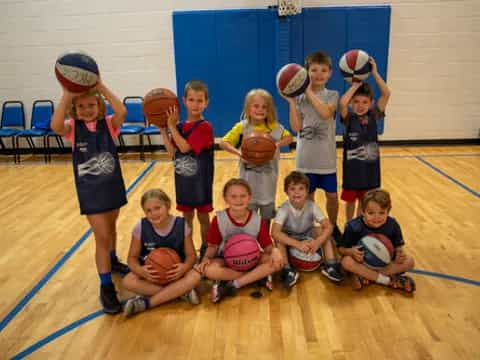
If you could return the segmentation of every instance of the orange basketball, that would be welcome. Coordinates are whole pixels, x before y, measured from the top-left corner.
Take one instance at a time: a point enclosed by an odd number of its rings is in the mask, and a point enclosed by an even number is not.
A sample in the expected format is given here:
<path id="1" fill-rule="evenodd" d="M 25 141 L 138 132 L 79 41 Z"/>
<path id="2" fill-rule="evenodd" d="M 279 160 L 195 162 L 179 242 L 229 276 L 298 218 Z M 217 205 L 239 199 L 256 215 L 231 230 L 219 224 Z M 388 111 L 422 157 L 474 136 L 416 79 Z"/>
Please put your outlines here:
<path id="1" fill-rule="evenodd" d="M 179 101 L 175 93 L 170 90 L 163 88 L 157 88 L 151 90 L 145 95 L 143 105 L 143 110 L 146 117 L 149 122 L 160 127 L 167 127 L 167 118 L 168 120 L 167 110 L 173 106 L 176 106 L 178 112 L 180 106 Z"/>
<path id="2" fill-rule="evenodd" d="M 273 159 L 277 150 L 275 142 L 273 138 L 269 134 L 257 132 L 255 132 L 246 136 L 243 140 L 241 146 L 242 158 L 246 160 L 250 164 L 258 165 L 263 164 Z"/>
<path id="3" fill-rule="evenodd" d="M 166 273 L 177 263 L 181 262 L 180 258 L 176 251 L 170 248 L 165 247 L 161 247 L 154 250 L 149 253 L 145 260 L 145 264 L 150 265 L 158 272 L 160 278 L 157 282 L 158 284 L 163 285 L 168 283 L 167 277 Z"/>

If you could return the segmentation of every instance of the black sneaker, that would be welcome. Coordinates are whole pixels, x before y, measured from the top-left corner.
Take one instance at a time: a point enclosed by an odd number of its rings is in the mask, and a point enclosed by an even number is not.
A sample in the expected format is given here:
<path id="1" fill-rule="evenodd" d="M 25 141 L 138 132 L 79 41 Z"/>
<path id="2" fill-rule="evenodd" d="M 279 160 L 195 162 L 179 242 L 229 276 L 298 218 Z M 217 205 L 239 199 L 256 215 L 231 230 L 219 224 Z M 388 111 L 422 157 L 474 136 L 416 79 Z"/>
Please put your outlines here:
<path id="1" fill-rule="evenodd" d="M 232 296 L 236 295 L 236 289 L 233 285 L 232 281 L 217 281 L 212 287 L 211 296 L 211 300 L 214 304 L 215 303 L 219 302 L 224 296 Z"/>
<path id="2" fill-rule="evenodd" d="M 100 292 L 100 301 L 103 307 L 103 311 L 108 314 L 114 314 L 118 313 L 122 311 L 122 307 L 117 297 L 115 288 L 113 283 L 105 285 L 101 285 Z"/>
<path id="3" fill-rule="evenodd" d="M 130 270 L 128 266 L 126 264 L 122 263 L 117 259 L 116 260 L 112 260 L 111 267 L 111 271 L 116 273 L 123 277 L 124 276 L 130 272 Z"/>
<path id="4" fill-rule="evenodd" d="M 294 286 L 298 280 L 299 276 L 299 275 L 298 271 L 297 271 L 292 268 L 288 267 L 289 268 L 283 268 L 282 271 L 281 275 L 282 281 L 284 288 L 290 288 Z"/>
<path id="5" fill-rule="evenodd" d="M 340 265 L 341 264 L 336 263 L 334 264 L 326 264 L 321 271 L 324 276 L 325 276 L 332 281 L 338 283 L 342 281 L 344 277 L 341 270 Z"/>
<path id="6" fill-rule="evenodd" d="M 342 236 L 342 234 L 338 226 L 339 225 L 335 225 L 333 229 L 332 236 L 334 240 L 337 245 L 341 242 Z"/>

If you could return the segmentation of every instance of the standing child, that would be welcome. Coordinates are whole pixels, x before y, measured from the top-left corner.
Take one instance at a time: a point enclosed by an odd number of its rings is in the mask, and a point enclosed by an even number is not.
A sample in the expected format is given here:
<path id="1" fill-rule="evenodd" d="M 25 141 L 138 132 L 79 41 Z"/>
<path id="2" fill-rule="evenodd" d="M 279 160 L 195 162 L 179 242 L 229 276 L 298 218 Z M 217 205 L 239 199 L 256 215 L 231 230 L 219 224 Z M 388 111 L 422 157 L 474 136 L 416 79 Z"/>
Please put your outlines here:
<path id="1" fill-rule="evenodd" d="M 342 241 L 338 245 L 339 252 L 343 255 L 342 264 L 343 268 L 348 271 L 353 273 L 354 277 L 354 289 L 358 290 L 371 282 L 374 282 L 410 293 L 415 291 L 415 281 L 410 277 L 402 274 L 407 271 L 411 270 L 414 266 L 414 262 L 413 258 L 405 253 L 403 249 L 404 242 L 400 226 L 394 218 L 389 216 L 391 208 L 391 201 L 390 194 L 384 190 L 379 189 L 367 192 L 364 196 L 362 200 L 363 215 L 356 218 L 348 222 L 345 228 Z M 377 233 L 382 234 L 389 238 L 395 248 L 395 252 L 392 262 L 388 265 L 380 270 L 370 268 L 363 263 L 363 258 L 364 254 L 360 246 L 358 246 L 360 240 L 370 233 Z"/>
<path id="2" fill-rule="evenodd" d="M 369 59 L 372 66 L 372 74 L 382 94 L 372 109 L 373 99 L 373 92 L 368 83 L 353 82 L 351 88 L 340 98 L 339 105 L 341 120 L 345 127 L 343 147 L 343 181 L 341 199 L 346 201 L 346 218 L 347 222 L 353 218 L 357 199 L 358 199 L 357 216 L 361 215 L 361 201 L 364 194 L 369 190 L 380 187 L 380 157 L 378 145 L 377 120 L 385 116 L 384 112 L 390 96 L 390 91 L 386 84 L 377 71 L 377 66 L 373 58 Z M 351 103 L 351 112 L 347 107 Z"/>
<path id="3" fill-rule="evenodd" d="M 212 288 L 211 300 L 215 303 L 219 302 L 221 298 L 227 295 L 234 295 L 237 289 L 254 282 L 262 279 L 266 288 L 271 291 L 273 287 L 271 274 L 280 269 L 282 265 L 282 255 L 272 243 L 266 221 L 262 219 L 258 213 L 248 209 L 252 194 L 249 184 L 244 179 L 230 179 L 223 188 L 223 197 L 228 207 L 224 210 L 218 212 L 212 220 L 208 235 L 208 247 L 202 262 L 196 266 L 196 269 L 210 279 L 218 281 Z M 227 240 L 234 234 L 245 233 L 256 238 L 262 250 L 262 254 L 259 264 L 250 271 L 242 272 L 226 267 L 223 257 L 223 249 Z"/>
<path id="4" fill-rule="evenodd" d="M 169 212 L 171 205 L 170 198 L 161 189 L 152 189 L 143 194 L 140 202 L 145 215 L 135 226 L 133 230 L 128 260 L 131 271 L 122 281 L 125 288 L 141 295 L 128 300 L 124 308 L 124 313 L 127 317 L 150 308 L 154 307 L 183 295 L 192 304 L 199 304 L 199 298 L 194 288 L 200 282 L 200 274 L 192 269 L 196 259 L 196 253 L 194 247 L 190 228 L 183 217 L 172 216 Z M 168 285 L 162 286 L 155 284 L 158 274 L 150 265 L 145 265 L 145 259 L 151 251 L 160 247 L 167 247 L 177 251 L 182 262 L 178 263 L 167 274 L 167 279 L 171 281 Z"/>
<path id="5" fill-rule="evenodd" d="M 342 236 L 337 225 L 338 209 L 337 183 L 336 172 L 336 162 L 335 115 L 339 96 L 337 91 L 327 89 L 326 84 L 332 74 L 332 62 L 330 57 L 322 52 L 316 52 L 307 56 L 305 60 L 305 66 L 308 71 L 310 82 L 304 93 L 296 98 L 283 97 L 289 102 L 291 128 L 298 133 L 297 137 L 296 170 L 304 173 L 308 176 L 310 183 L 310 197 L 313 201 L 316 188 L 324 189 L 326 197 L 326 209 L 330 222 L 334 225 L 333 234 L 336 241 Z"/>
<path id="6" fill-rule="evenodd" d="M 299 275 L 297 271 L 288 263 L 288 247 L 294 247 L 302 252 L 312 254 L 316 252 L 325 257 L 325 262 L 321 273 L 334 282 L 340 282 L 343 278 L 339 264 L 336 258 L 330 237 L 332 230 L 332 225 L 319 208 L 312 200 L 308 198 L 309 180 L 305 174 L 297 171 L 293 171 L 284 179 L 284 190 L 289 198 L 278 209 L 272 228 L 272 236 L 276 242 L 279 249 L 282 253 L 286 265 L 282 270 L 282 278 L 284 287 L 288 288 L 294 286 L 298 279 Z M 317 222 L 320 226 L 314 226 Z"/>
<path id="7" fill-rule="evenodd" d="M 120 263 L 116 255 L 116 221 L 118 217 L 120 208 L 127 203 L 125 188 L 115 143 L 113 139 L 117 137 L 126 114 L 126 109 L 122 103 L 100 80 L 96 88 L 82 94 L 73 94 L 64 89 L 61 99 L 52 116 L 51 128 L 58 134 L 64 136 L 72 143 L 73 157 L 73 168 L 77 193 L 81 214 L 86 216 L 95 236 L 96 249 L 95 254 L 96 265 L 101 284 L 100 291 L 100 299 L 104 312 L 111 314 L 120 312 L 121 308 L 111 276 L 112 271 L 125 275 L 129 270 L 125 264 Z M 109 101 L 115 114 L 106 117 L 106 106 L 102 95 Z M 65 119 L 67 112 L 72 118 Z"/>
<path id="8" fill-rule="evenodd" d="M 204 119 L 202 114 L 208 104 L 208 86 L 201 81 L 193 80 L 185 85 L 183 101 L 187 111 L 187 119 L 182 123 L 178 125 L 178 114 L 175 107 L 169 111 L 168 128 L 170 135 L 165 128 L 160 128 L 164 143 L 167 150 L 174 160 L 175 168 L 175 183 L 177 210 L 182 212 L 193 233 L 193 220 L 195 208 L 200 226 L 202 243 L 200 253 L 201 257 L 206 249 L 206 239 L 210 221 L 209 214 L 213 209 L 212 202 L 212 191 L 214 171 L 214 144 L 213 129 L 210 123 Z"/>
<path id="9" fill-rule="evenodd" d="M 247 181 L 253 190 L 253 194 L 249 206 L 253 211 L 259 211 L 262 218 L 269 221 L 275 216 L 275 201 L 279 162 L 279 148 L 290 144 L 293 140 L 290 134 L 278 121 L 273 99 L 270 93 L 263 89 L 252 89 L 247 94 L 244 103 L 244 112 L 246 119 L 237 122 L 234 126 L 223 138 L 219 145 L 223 149 L 240 157 L 239 165 L 241 178 Z M 241 150 L 236 147 L 242 139 L 253 132 L 262 132 L 267 133 L 276 141 L 277 151 L 274 159 L 265 164 L 259 165 L 248 164 L 242 157 Z"/>

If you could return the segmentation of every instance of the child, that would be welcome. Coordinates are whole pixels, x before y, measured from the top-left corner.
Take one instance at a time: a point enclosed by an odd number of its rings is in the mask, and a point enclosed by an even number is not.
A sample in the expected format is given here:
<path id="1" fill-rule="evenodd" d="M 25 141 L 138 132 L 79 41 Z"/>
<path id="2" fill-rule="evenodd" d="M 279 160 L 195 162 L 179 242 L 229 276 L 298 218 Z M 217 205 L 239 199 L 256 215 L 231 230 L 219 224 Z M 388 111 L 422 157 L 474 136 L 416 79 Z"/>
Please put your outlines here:
<path id="1" fill-rule="evenodd" d="M 284 189 L 289 199 L 283 203 L 278 210 L 272 228 L 272 236 L 276 242 L 279 249 L 282 253 L 286 265 L 282 270 L 282 278 L 284 287 L 289 288 L 295 285 L 298 279 L 299 275 L 295 269 L 289 265 L 287 252 L 289 246 L 294 247 L 305 253 L 314 253 L 319 251 L 321 255 L 325 254 L 325 264 L 321 273 L 334 282 L 340 282 L 343 278 L 340 268 L 340 265 L 336 259 L 330 237 L 332 230 L 332 225 L 319 208 L 312 200 L 308 198 L 309 180 L 305 174 L 297 171 L 293 171 L 284 179 Z M 320 226 L 313 226 L 318 222 Z"/>
<path id="2" fill-rule="evenodd" d="M 282 267 L 282 255 L 272 243 L 266 221 L 261 219 L 258 213 L 254 212 L 248 208 L 252 194 L 249 184 L 244 179 L 230 179 L 223 188 L 223 197 L 228 206 L 225 210 L 219 211 L 212 221 L 208 234 L 208 247 L 201 263 L 196 265 L 196 269 L 210 279 L 219 281 L 212 288 L 211 300 L 215 303 L 219 302 L 225 295 L 234 295 L 237 289 L 263 278 L 264 285 L 271 291 L 273 287 L 272 280 L 270 275 Z M 238 233 L 246 233 L 256 238 L 263 252 L 259 264 L 253 269 L 247 272 L 241 272 L 226 267 L 223 258 L 223 249 L 226 242 L 231 236 Z"/>
<path id="3" fill-rule="evenodd" d="M 183 217 L 172 216 L 169 212 L 171 205 L 170 198 L 161 189 L 152 189 L 143 194 L 140 202 L 145 215 L 134 227 L 128 258 L 128 263 L 131 271 L 123 280 L 123 284 L 126 289 L 142 295 L 128 300 L 124 308 L 124 314 L 128 317 L 152 307 L 157 306 L 185 294 L 186 299 L 193 304 L 199 304 L 199 298 L 194 288 L 200 282 L 200 274 L 192 269 L 196 259 L 196 254 L 193 243 L 191 230 Z M 174 266 L 168 273 L 168 278 L 171 282 L 165 286 L 161 286 L 154 283 L 158 276 L 157 272 L 150 266 L 145 264 L 144 260 L 151 251 L 160 247 L 167 247 L 177 251 L 182 261 Z"/>
<path id="4" fill-rule="evenodd" d="M 404 242 L 400 226 L 394 218 L 389 216 L 391 208 L 391 203 L 390 194 L 384 190 L 377 189 L 367 192 L 364 196 L 362 200 L 363 215 L 352 220 L 347 223 L 343 236 L 338 248 L 339 252 L 344 256 L 342 260 L 342 265 L 344 269 L 354 274 L 354 289 L 360 289 L 371 282 L 374 282 L 394 288 L 403 290 L 408 293 L 413 293 L 415 290 L 415 283 L 413 279 L 408 276 L 402 274 L 407 271 L 411 270 L 414 266 L 414 260 L 404 252 L 403 248 Z M 358 246 L 359 240 L 369 233 L 379 233 L 388 237 L 391 241 L 395 248 L 395 252 L 392 262 L 384 268 L 380 270 L 375 270 L 363 264 L 363 250 Z"/>
<path id="5" fill-rule="evenodd" d="M 354 82 L 348 91 L 341 97 L 339 105 L 341 120 L 345 127 L 343 147 L 343 181 L 341 199 L 346 201 L 346 218 L 347 222 L 353 218 L 355 210 L 356 201 L 358 198 L 357 216 L 361 215 L 361 208 L 360 203 L 363 196 L 368 190 L 380 187 L 380 155 L 378 149 L 377 120 L 385 116 L 384 112 L 390 96 L 390 90 L 378 72 L 374 58 L 369 58 L 372 66 L 372 74 L 382 94 L 373 109 L 371 108 L 373 101 L 373 93 L 371 88 L 367 83 Z M 352 107 L 351 111 L 347 108 L 350 103 Z"/>
<path id="6" fill-rule="evenodd" d="M 214 144 L 213 129 L 210 123 L 204 119 L 202 114 L 208 104 L 208 86 L 201 81 L 194 80 L 185 84 L 183 101 L 187 111 L 187 117 L 184 123 L 178 124 L 178 114 L 175 108 L 170 109 L 168 123 L 169 135 L 166 128 L 160 128 L 164 143 L 167 150 L 174 160 L 175 170 L 175 183 L 177 210 L 182 212 L 189 226 L 193 230 L 193 220 L 195 208 L 200 226 L 202 243 L 200 253 L 201 257 L 206 249 L 206 239 L 210 221 L 209 214 L 213 209 L 212 202 L 212 191 L 214 171 Z"/>
<path id="7" fill-rule="evenodd" d="M 105 313 L 112 314 L 120 312 L 121 308 L 111 276 L 112 271 L 125 275 L 129 270 L 125 264 L 120 263 L 116 255 L 116 223 L 119 213 L 119 209 L 127 203 L 125 188 L 115 143 L 113 139 L 117 137 L 126 114 L 126 110 L 122 102 L 100 80 L 96 88 L 82 94 L 73 94 L 65 89 L 52 117 L 51 127 L 58 134 L 67 138 L 72 143 L 73 157 L 73 168 L 81 215 L 85 215 L 94 233 L 96 246 L 95 260 L 101 283 L 100 294 L 100 300 Z M 115 114 L 106 117 L 106 106 L 102 95 L 109 101 Z M 72 118 L 65 119 L 67 112 Z"/>
<path id="8" fill-rule="evenodd" d="M 307 56 L 305 60 L 305 66 L 308 71 L 310 82 L 304 93 L 296 98 L 288 98 L 282 95 L 289 102 L 290 116 L 290 127 L 297 132 L 296 170 L 304 173 L 308 176 L 310 183 L 310 197 L 313 201 L 316 188 L 321 188 L 325 191 L 326 199 L 326 209 L 330 222 L 334 225 L 333 234 L 336 241 L 342 236 L 337 225 L 338 209 L 336 166 L 335 116 L 338 99 L 338 92 L 325 87 L 332 74 L 332 62 L 330 57 L 322 52 L 316 52 Z"/>
<path id="9" fill-rule="evenodd" d="M 279 148 L 290 144 L 293 139 L 289 132 L 278 122 L 273 100 L 271 94 L 263 89 L 252 89 L 247 94 L 244 103 L 244 112 L 246 119 L 237 122 L 234 126 L 223 138 L 219 145 L 223 149 L 239 157 L 240 177 L 248 182 L 253 190 L 253 194 L 249 208 L 255 211 L 259 211 L 262 218 L 268 221 L 274 217 L 275 207 L 276 186 L 277 182 L 279 162 Z M 266 164 L 258 165 L 249 164 L 242 157 L 241 151 L 236 147 L 240 142 L 242 138 L 253 132 L 264 132 L 270 134 L 276 143 L 277 148 L 277 152 L 274 159 Z"/>

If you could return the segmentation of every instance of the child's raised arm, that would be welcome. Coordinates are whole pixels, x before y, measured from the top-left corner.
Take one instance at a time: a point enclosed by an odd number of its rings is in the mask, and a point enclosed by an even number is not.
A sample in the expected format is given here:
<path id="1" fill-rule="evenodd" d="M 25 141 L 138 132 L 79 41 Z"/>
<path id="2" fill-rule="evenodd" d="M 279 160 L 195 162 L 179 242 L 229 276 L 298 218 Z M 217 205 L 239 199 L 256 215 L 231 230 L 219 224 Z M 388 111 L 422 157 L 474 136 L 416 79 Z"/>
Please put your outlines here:
<path id="1" fill-rule="evenodd" d="M 326 103 L 324 102 L 316 96 L 312 88 L 312 82 L 310 82 L 306 90 L 305 89 L 305 94 L 315 110 L 320 116 L 321 120 L 330 120 L 334 115 L 336 111 L 337 106 L 336 102 L 335 104 Z"/>
<path id="2" fill-rule="evenodd" d="M 286 100 L 289 105 L 289 120 L 290 126 L 293 131 L 298 132 L 301 130 L 303 125 L 302 120 L 300 116 L 296 107 L 296 105 L 295 98 L 288 97 L 284 95 L 279 91 L 279 94 Z"/>
<path id="3" fill-rule="evenodd" d="M 127 110 L 123 103 L 100 79 L 96 85 L 96 89 L 104 96 L 111 105 L 113 110 L 112 123 L 113 128 L 119 128 L 123 123 L 125 119 Z"/>
<path id="4" fill-rule="evenodd" d="M 340 99 L 339 102 L 339 109 L 341 118 L 344 119 L 347 117 L 348 113 L 348 106 L 352 98 L 356 91 L 362 84 L 362 82 L 353 82 L 351 86 Z"/>
<path id="5" fill-rule="evenodd" d="M 385 109 L 390 97 L 391 92 L 387 85 L 381 76 L 378 72 L 377 67 L 375 60 L 371 57 L 370 57 L 369 61 L 372 67 L 372 71 L 371 72 L 380 90 L 381 94 L 380 98 L 377 101 L 377 107 L 381 112 L 385 112 Z"/>
<path id="6" fill-rule="evenodd" d="M 51 127 L 54 132 L 61 136 L 66 135 L 70 130 L 70 126 L 65 123 L 65 115 L 66 117 L 68 108 L 71 106 L 74 95 L 75 94 L 71 93 L 64 89 L 61 99 L 56 107 L 52 116 L 51 123 Z"/>

